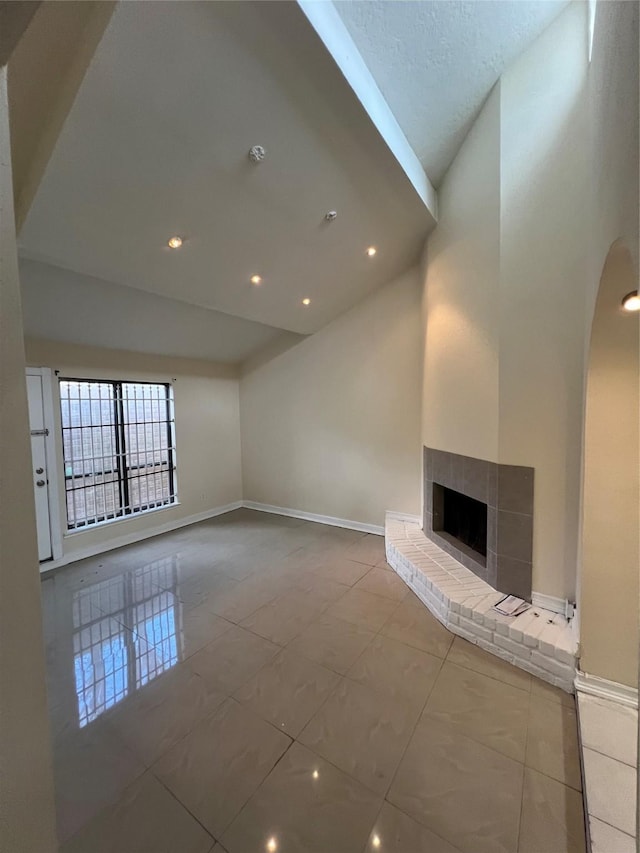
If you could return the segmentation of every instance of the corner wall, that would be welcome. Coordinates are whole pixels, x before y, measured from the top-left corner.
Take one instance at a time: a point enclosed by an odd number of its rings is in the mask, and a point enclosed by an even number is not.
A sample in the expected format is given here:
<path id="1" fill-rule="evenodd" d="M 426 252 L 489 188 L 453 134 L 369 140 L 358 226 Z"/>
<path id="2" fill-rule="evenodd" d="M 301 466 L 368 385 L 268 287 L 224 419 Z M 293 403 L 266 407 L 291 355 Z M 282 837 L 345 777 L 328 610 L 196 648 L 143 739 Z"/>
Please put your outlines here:
<path id="1" fill-rule="evenodd" d="M 582 581 L 581 586 L 581 670 L 635 688 L 638 682 L 638 626 L 640 486 L 639 448 L 639 352 L 640 334 L 638 317 L 622 310 L 620 298 L 637 287 L 630 254 L 622 242 L 612 246 L 603 272 L 590 344 L 585 425 L 585 448 Z"/>
<path id="2" fill-rule="evenodd" d="M 587 125 L 586 120 L 587 4 L 571 3 L 535 42 L 507 70 L 491 94 L 449 170 L 439 194 L 440 221 L 427 243 L 424 292 L 425 324 L 423 439 L 426 446 L 510 465 L 535 467 L 533 566 L 533 591 L 560 598 L 574 598 L 578 540 L 583 389 L 584 321 L 587 239 Z"/>
<path id="3" fill-rule="evenodd" d="M 422 336 L 420 316 L 420 284 L 417 269 L 387 285 L 312 336 L 266 362 L 247 369 L 240 382 L 240 397 L 244 499 L 374 525 L 384 525 L 384 512 L 389 509 L 417 515 L 420 509 L 420 401 Z"/>
<path id="4" fill-rule="evenodd" d="M 499 265 L 500 215 L 500 83 L 491 92 L 481 113 L 463 143 L 439 191 L 440 221 L 429 239 L 426 248 L 424 297 L 425 335 L 422 437 L 424 446 L 498 462 Z"/>
<path id="5" fill-rule="evenodd" d="M 0 69 L 0 402 L 0 618 L 0 849 L 17 853 L 53 853 L 57 848 L 50 738 L 46 705 L 44 653 L 42 631 L 34 498 L 32 485 L 22 320 L 15 234 L 5 67 Z"/>
<path id="6" fill-rule="evenodd" d="M 209 362 L 125 352 L 40 340 L 28 339 L 26 343 L 27 364 L 34 367 L 48 367 L 59 371 L 59 378 L 100 379 L 171 382 L 174 391 L 178 504 L 158 511 L 67 534 L 66 521 L 58 383 L 54 381 L 54 413 L 57 439 L 58 496 L 61 511 L 59 520 L 63 537 L 64 556 L 80 554 L 94 548 L 116 545 L 119 538 L 135 534 L 154 533 L 154 528 L 213 511 L 217 508 L 242 499 L 239 406 L 239 380 L 235 369 Z"/>
<path id="7" fill-rule="evenodd" d="M 500 262 L 500 359 L 499 450 L 501 463 L 534 466 L 534 591 L 575 601 L 578 545 L 585 336 L 584 327 L 588 214 L 587 119 L 588 25 L 587 4 L 573 1 L 501 78 Z"/>

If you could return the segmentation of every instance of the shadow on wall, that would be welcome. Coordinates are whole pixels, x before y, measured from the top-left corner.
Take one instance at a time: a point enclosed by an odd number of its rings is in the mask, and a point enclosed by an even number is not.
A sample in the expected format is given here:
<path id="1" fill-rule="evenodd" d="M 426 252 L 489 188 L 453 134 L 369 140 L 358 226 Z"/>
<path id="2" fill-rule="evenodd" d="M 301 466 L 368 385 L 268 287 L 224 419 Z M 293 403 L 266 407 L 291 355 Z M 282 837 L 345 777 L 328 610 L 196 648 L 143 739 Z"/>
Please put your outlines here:
<path id="1" fill-rule="evenodd" d="M 640 315 L 623 310 L 622 299 L 626 294 L 637 289 L 637 280 L 630 252 L 621 240 L 610 247 L 602 273 L 593 321 L 588 362 L 584 441 L 583 546 L 581 596 L 581 668 L 584 672 L 631 686 L 637 686 L 638 658 L 639 518 L 639 323 Z"/>

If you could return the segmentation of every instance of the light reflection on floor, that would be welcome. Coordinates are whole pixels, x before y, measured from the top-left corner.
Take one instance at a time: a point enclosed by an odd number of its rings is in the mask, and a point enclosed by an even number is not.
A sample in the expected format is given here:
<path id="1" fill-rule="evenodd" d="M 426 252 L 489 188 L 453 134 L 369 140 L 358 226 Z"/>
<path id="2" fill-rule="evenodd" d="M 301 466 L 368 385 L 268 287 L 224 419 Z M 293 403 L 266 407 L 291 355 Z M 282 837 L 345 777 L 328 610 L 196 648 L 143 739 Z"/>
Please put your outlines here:
<path id="1" fill-rule="evenodd" d="M 73 634 L 74 671 L 78 710 L 78 724 L 81 729 L 129 695 L 175 665 L 179 659 L 180 629 L 180 603 L 176 594 L 177 570 L 175 557 L 167 557 L 147 564 L 135 570 L 79 590 L 73 595 Z"/>

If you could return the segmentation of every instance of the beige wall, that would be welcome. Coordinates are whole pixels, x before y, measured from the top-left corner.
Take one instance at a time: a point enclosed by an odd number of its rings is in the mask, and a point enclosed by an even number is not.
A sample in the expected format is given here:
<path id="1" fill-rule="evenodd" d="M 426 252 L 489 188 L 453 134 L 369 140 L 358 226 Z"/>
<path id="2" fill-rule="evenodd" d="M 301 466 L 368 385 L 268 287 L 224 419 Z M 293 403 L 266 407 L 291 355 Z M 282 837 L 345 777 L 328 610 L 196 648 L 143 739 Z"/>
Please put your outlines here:
<path id="1" fill-rule="evenodd" d="M 417 514 L 420 508 L 420 437 L 421 337 L 419 276 L 415 270 L 385 287 L 311 337 L 265 363 L 247 370 L 240 383 L 244 499 L 381 526 L 387 509 Z"/>
<path id="2" fill-rule="evenodd" d="M 427 244 L 424 295 L 425 336 L 423 406 L 423 445 L 498 462 L 499 251 L 500 89 L 499 83 L 491 93 L 481 113 L 464 142 L 439 191 L 439 224 Z"/>
<path id="3" fill-rule="evenodd" d="M 501 77 L 500 198 L 500 377 L 499 462 L 535 467 L 533 560 L 534 564 L 533 590 L 575 600 L 581 464 L 580 450 L 583 410 L 584 317 L 587 243 L 587 138 L 586 91 L 588 64 L 587 3 L 573 2 Z"/>
<path id="4" fill-rule="evenodd" d="M 238 378 L 234 369 L 208 362 L 148 355 L 37 340 L 26 340 L 27 362 L 32 367 L 47 367 L 60 371 L 59 377 L 173 382 L 176 424 L 178 505 L 129 519 L 124 519 L 88 530 L 66 535 L 64 539 L 65 556 L 109 543 L 113 547 L 119 538 L 146 531 L 215 509 L 242 499 Z M 64 480 L 59 476 L 59 488 L 62 532 L 67 532 L 64 508 Z M 56 433 L 60 434 L 57 385 L 54 381 Z M 58 470 L 62 472 L 62 447 L 58 440 Z"/>
<path id="5" fill-rule="evenodd" d="M 640 483 L 639 432 L 639 318 L 621 310 L 620 299 L 636 287 L 632 262 L 628 250 L 619 244 L 610 252 L 603 273 L 591 338 L 587 391 L 585 433 L 583 568 L 582 579 L 582 651 L 581 668 L 588 673 L 637 687 L 638 665 L 638 627 Z"/>
<path id="6" fill-rule="evenodd" d="M 612 1 L 596 5 L 594 41 L 588 81 L 589 140 L 589 232 L 585 322 L 585 355 L 588 350 L 592 325 L 604 267 L 612 244 L 620 241 L 629 251 L 633 264 L 633 281 L 626 290 L 636 289 L 638 282 L 639 181 L 638 168 L 638 60 L 639 4 Z M 632 603 L 634 584 L 629 576 L 629 597 L 623 605 L 619 624 L 616 609 L 605 603 L 602 620 L 598 619 L 597 601 L 606 601 L 609 592 L 607 585 L 608 575 L 591 552 L 592 544 L 586 524 L 587 505 L 585 500 L 585 513 L 582 537 L 584 544 L 582 560 L 578 562 L 578 600 L 584 603 L 578 610 L 581 643 L 585 652 L 580 664 L 581 670 L 613 680 L 620 678 L 629 684 L 636 684 L 633 675 L 638 649 L 633 647 L 637 629 L 638 600 Z M 592 463 L 599 465 L 597 454 L 587 445 L 585 449 L 585 488 L 588 489 L 588 470 Z M 620 601 L 621 579 L 614 574 L 613 600 Z M 623 640 L 619 629 L 626 630 L 628 640 Z M 626 534 L 618 527 L 614 528 L 616 536 Z"/>
<path id="7" fill-rule="evenodd" d="M 46 706 L 44 659 L 33 490 L 32 483 L 21 310 L 14 225 L 6 86 L 6 69 L 0 69 L 0 437 L 0 633 L 0 850 L 15 853 L 49 853 L 57 849 L 49 730 Z"/>
<path id="8" fill-rule="evenodd" d="M 577 557 L 584 334 L 584 307 L 586 237 L 585 188 L 586 173 L 584 95 L 587 65 L 586 4 L 574 3 L 512 64 L 490 96 L 446 176 L 439 197 L 440 221 L 427 243 L 425 281 L 425 349 L 423 413 L 424 444 L 465 455 L 535 468 L 533 590 L 562 598 L 574 596 Z"/>

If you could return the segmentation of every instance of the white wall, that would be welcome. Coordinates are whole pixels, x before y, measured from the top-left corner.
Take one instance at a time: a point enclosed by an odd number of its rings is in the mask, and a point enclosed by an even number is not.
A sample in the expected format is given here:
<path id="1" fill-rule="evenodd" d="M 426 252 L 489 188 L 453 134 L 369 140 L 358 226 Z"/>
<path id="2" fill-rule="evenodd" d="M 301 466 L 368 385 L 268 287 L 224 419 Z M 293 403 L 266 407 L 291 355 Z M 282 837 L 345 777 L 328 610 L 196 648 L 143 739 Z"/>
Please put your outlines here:
<path id="1" fill-rule="evenodd" d="M 239 409 L 239 382 L 235 369 L 208 362 L 148 355 L 33 339 L 28 339 L 26 345 L 28 366 L 49 367 L 60 372 L 58 377 L 171 382 L 173 386 L 176 424 L 178 505 L 65 535 L 64 542 L 65 555 L 77 554 L 101 545 L 116 545 L 119 538 L 152 530 L 157 527 L 211 511 L 242 498 Z M 66 520 L 64 512 L 64 488 L 61 441 L 57 440 L 62 532 L 66 534 Z M 56 381 L 54 383 L 56 434 L 60 435 L 60 417 Z"/>
<path id="2" fill-rule="evenodd" d="M 244 499 L 381 526 L 387 509 L 418 514 L 420 507 L 420 439 L 421 335 L 419 275 L 415 269 L 382 289 L 320 331 L 267 362 L 248 369 L 242 377 L 240 389 Z"/>
<path id="3" fill-rule="evenodd" d="M 34 502 L 32 486 L 24 352 L 13 206 L 6 83 L 6 68 L 0 68 L 0 402 L 0 652 L 0 849 L 17 853 L 53 853 L 57 848 L 49 730 L 46 706 L 45 676 Z"/>

